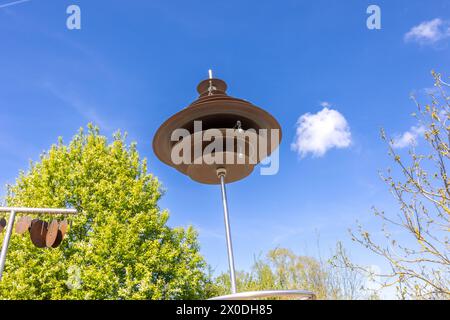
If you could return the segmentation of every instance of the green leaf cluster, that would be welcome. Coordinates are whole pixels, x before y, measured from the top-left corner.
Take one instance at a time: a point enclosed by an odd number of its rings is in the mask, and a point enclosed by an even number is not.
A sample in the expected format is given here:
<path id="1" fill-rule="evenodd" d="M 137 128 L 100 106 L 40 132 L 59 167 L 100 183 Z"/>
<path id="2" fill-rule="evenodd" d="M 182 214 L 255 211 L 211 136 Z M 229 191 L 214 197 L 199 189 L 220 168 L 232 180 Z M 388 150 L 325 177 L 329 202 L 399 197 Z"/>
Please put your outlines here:
<path id="1" fill-rule="evenodd" d="M 71 225 L 69 232 L 58 249 L 40 249 L 33 246 L 28 233 L 24 235 L 13 234 L 9 247 L 5 272 L 0 285 L 0 299 L 190 299 L 203 298 L 209 284 L 206 263 L 200 254 L 196 231 L 192 228 L 172 228 L 167 225 L 169 215 L 167 211 L 161 211 L 157 204 L 162 194 L 160 182 L 148 172 L 147 161 L 140 158 L 135 144 L 126 145 L 126 135 L 116 133 L 110 144 L 97 128 L 89 125 L 86 133 L 82 128 L 67 146 L 61 140 L 41 156 L 39 162 L 31 163 L 28 172 L 21 172 L 15 184 L 8 187 L 6 203 L 10 206 L 45 207 L 68 207 L 78 209 L 79 215 L 69 218 Z M 40 218 L 48 221 L 54 217 L 44 215 Z"/>

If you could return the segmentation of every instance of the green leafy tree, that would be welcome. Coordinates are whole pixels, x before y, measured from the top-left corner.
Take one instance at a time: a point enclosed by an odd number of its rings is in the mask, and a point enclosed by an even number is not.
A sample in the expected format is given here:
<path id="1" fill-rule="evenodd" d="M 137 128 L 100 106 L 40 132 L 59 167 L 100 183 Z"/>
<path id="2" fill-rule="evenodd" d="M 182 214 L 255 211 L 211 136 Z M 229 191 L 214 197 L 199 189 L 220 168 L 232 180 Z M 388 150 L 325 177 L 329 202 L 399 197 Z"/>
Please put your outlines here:
<path id="1" fill-rule="evenodd" d="M 269 251 L 264 258 L 257 258 L 250 272 L 238 272 L 236 281 L 239 291 L 283 290 L 306 290 L 314 292 L 318 299 L 352 299 L 363 298 L 365 294 L 363 287 L 363 278 L 356 273 L 347 268 L 334 268 L 326 261 L 306 256 L 300 256 L 285 248 L 278 248 Z M 230 290 L 230 285 L 229 276 L 226 272 L 216 278 L 216 286 L 217 294 L 222 295 L 229 294 Z"/>
<path id="2" fill-rule="evenodd" d="M 61 140 L 42 155 L 39 162 L 31 164 L 28 172 L 21 172 L 15 184 L 8 187 L 6 203 L 10 206 L 47 207 L 74 207 L 81 213 L 71 219 L 72 226 L 60 247 L 55 249 L 39 249 L 32 244 L 29 236 L 12 234 L 4 276 L 0 284 L 0 298 L 5 299 L 192 299 L 206 297 L 208 290 L 208 278 L 206 264 L 199 252 L 196 231 L 192 228 L 171 228 L 167 226 L 168 212 L 160 210 L 157 203 L 161 196 L 160 182 L 147 171 L 147 160 L 141 160 L 134 144 L 126 145 L 124 136 L 119 133 L 114 135 L 114 139 L 109 145 L 106 137 L 100 135 L 98 129 L 89 124 L 87 134 L 81 129 L 68 146 Z M 40 217 L 48 221 L 51 217 Z"/>

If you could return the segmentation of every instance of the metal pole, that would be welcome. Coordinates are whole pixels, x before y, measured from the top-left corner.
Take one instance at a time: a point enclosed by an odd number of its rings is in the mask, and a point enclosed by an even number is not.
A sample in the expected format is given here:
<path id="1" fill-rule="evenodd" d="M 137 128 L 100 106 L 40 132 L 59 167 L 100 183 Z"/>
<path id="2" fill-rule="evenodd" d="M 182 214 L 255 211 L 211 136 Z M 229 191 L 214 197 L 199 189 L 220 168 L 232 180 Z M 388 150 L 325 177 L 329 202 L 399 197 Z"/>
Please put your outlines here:
<path id="1" fill-rule="evenodd" d="M 11 238 L 12 230 L 13 229 L 16 212 L 13 210 L 11 210 L 7 228 L 5 236 L 3 240 L 2 248 L 0 256 L 0 281 L 2 278 L 3 272 L 5 265 L 6 257 L 10 239 Z"/>
<path id="2" fill-rule="evenodd" d="M 64 209 L 56 208 L 36 208 L 16 207 L 0 207 L 0 212 L 7 212 L 16 211 L 14 212 L 18 214 L 20 213 L 41 214 L 76 214 L 78 213 L 76 209 L 68 209 L 62 208 Z"/>
<path id="3" fill-rule="evenodd" d="M 231 286 L 231 290 L 232 294 L 236 294 L 236 281 L 234 260 L 231 235 L 229 219 L 227 200 L 225 181 L 226 169 L 218 169 L 217 172 L 219 178 L 220 178 L 222 198 L 224 217 L 226 235 L 226 239 L 228 255 L 229 269 Z"/>

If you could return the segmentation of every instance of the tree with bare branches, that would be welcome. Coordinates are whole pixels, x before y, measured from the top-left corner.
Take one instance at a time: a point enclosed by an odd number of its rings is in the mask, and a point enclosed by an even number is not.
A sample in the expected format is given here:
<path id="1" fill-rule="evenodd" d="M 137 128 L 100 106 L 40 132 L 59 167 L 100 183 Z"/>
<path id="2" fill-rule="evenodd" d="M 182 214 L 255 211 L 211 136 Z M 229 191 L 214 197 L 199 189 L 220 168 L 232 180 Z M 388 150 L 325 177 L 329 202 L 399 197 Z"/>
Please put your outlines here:
<path id="1" fill-rule="evenodd" d="M 391 268 L 388 272 L 380 272 L 352 263 L 343 250 L 342 245 L 338 245 L 338 253 L 333 259 L 335 263 L 362 272 L 384 287 L 396 286 L 399 297 L 403 299 L 450 299 L 450 259 L 449 254 L 450 246 L 448 237 L 450 229 L 450 179 L 448 175 L 450 155 L 450 98 L 447 94 L 449 83 L 443 80 L 441 74 L 432 72 L 435 82 L 435 88 L 429 93 L 430 103 L 422 105 L 416 97 L 412 97 L 419 111 L 412 115 L 418 120 L 417 131 L 427 143 L 419 148 L 414 142 L 411 146 L 407 156 L 400 155 L 396 147 L 395 140 L 388 138 L 382 129 L 382 139 L 388 143 L 389 153 L 395 163 L 398 171 L 388 170 L 380 176 L 388 186 L 400 208 L 396 215 L 389 214 L 377 208 L 373 208 L 373 213 L 382 220 L 384 241 L 378 241 L 360 224 L 356 230 L 350 230 L 352 239 L 386 260 Z"/>

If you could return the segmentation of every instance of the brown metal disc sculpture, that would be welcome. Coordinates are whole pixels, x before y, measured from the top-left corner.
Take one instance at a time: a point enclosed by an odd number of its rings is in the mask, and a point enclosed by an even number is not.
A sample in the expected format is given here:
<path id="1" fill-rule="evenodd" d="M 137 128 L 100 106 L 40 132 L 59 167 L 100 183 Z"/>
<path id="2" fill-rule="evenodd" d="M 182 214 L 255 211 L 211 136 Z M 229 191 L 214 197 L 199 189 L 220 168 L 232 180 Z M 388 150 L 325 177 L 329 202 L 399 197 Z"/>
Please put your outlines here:
<path id="1" fill-rule="evenodd" d="M 33 224 L 39 221 L 39 219 L 32 219 L 30 223 L 28 231 L 31 232 L 31 228 Z"/>
<path id="2" fill-rule="evenodd" d="M 0 221 L 0 234 L 4 229 L 5 227 L 7 222 L 5 218 L 1 218 Z"/>
<path id="3" fill-rule="evenodd" d="M 58 247 L 61 243 L 64 237 L 63 232 L 62 234 L 61 230 L 59 230 L 57 231 L 57 235 L 55 239 L 55 240 L 51 246 L 53 248 L 54 248 Z"/>
<path id="4" fill-rule="evenodd" d="M 65 219 L 59 223 L 59 229 L 61 232 L 63 238 L 67 232 L 68 228 L 68 223 L 66 219 Z"/>
<path id="5" fill-rule="evenodd" d="M 57 237 L 59 230 L 59 224 L 57 220 L 52 220 L 47 229 L 46 240 L 46 246 L 50 248 L 51 247 L 52 247 Z"/>
<path id="6" fill-rule="evenodd" d="M 22 217 L 15 223 L 15 219 L 18 214 L 61 215 L 68 216 L 66 215 L 78 214 L 78 210 L 71 208 L 47 208 L 25 207 L 4 207 L 0 206 L 0 213 L 9 212 L 9 218 L 5 236 L 2 236 L 2 240 L 0 256 L 0 280 L 1 282 L 5 267 L 8 248 L 11 238 L 15 226 L 16 233 L 23 234 L 28 230 L 29 231 L 31 240 L 34 245 L 39 248 L 55 248 L 59 246 L 64 237 L 63 233 L 60 228 L 58 220 L 53 219 L 49 226 L 47 222 L 37 219 L 30 220 L 32 219 L 29 217 Z M 0 220 L 0 225 L 3 230 L 3 225 L 6 226 L 6 221 Z M 64 228 L 67 232 L 67 221 L 65 221 L 66 226 Z"/>
<path id="7" fill-rule="evenodd" d="M 197 90 L 200 95 L 198 99 L 163 123 L 156 133 L 153 140 L 153 149 L 157 157 L 163 162 L 188 176 L 195 181 L 205 184 L 220 184 L 221 188 L 228 255 L 231 289 L 232 293 L 236 293 L 236 280 L 225 183 L 238 181 L 251 174 L 255 166 L 272 153 L 278 146 L 281 141 L 281 127 L 274 117 L 262 109 L 245 100 L 232 97 L 226 94 L 227 86 L 223 80 L 213 78 L 211 69 L 208 79 L 203 81 L 198 85 Z M 259 150 L 264 143 L 264 149 Z M 207 162 L 206 159 L 215 159 Z"/>
<path id="8" fill-rule="evenodd" d="M 46 245 L 46 239 L 48 224 L 47 222 L 40 220 L 33 220 L 33 221 L 30 228 L 30 237 L 32 242 L 36 247 L 40 248 L 44 248 Z"/>
<path id="9" fill-rule="evenodd" d="M 191 135 L 195 135 L 194 121 L 201 121 L 201 134 L 209 129 L 217 129 L 222 130 L 235 128 L 237 122 L 243 130 L 253 129 L 257 132 L 261 129 L 279 129 L 279 140 L 272 143 L 268 134 L 267 145 L 274 147 L 267 151 L 266 157 L 278 146 L 281 140 L 281 127 L 275 118 L 267 112 L 247 101 L 229 96 L 226 94 L 227 84 L 221 79 L 208 79 L 203 81 L 198 85 L 197 90 L 200 95 L 198 99 L 163 123 L 156 133 L 153 140 L 153 149 L 157 157 L 163 162 L 198 182 L 206 184 L 220 184 L 216 171 L 220 168 L 226 169 L 225 184 L 246 178 L 253 170 L 255 165 L 263 160 L 257 153 L 256 163 L 249 163 L 249 161 L 218 164 L 194 164 L 195 160 L 193 153 L 190 163 L 175 164 L 171 156 L 173 147 L 179 142 L 170 140 L 172 133 L 177 129 L 187 129 Z M 257 146 L 250 146 L 247 143 L 243 157 L 249 157 L 250 148 L 256 150 Z M 191 139 L 193 150 L 195 146 L 195 139 Z M 225 150 L 220 156 L 226 157 Z M 236 154 L 229 156 L 237 156 L 238 152 L 234 149 Z M 224 136 L 224 143 L 228 137 Z"/>
<path id="10" fill-rule="evenodd" d="M 32 218 L 31 220 L 31 218 L 27 216 L 22 216 L 16 224 L 15 230 L 17 234 L 23 234 L 28 231 L 31 225 Z"/>

